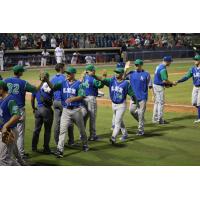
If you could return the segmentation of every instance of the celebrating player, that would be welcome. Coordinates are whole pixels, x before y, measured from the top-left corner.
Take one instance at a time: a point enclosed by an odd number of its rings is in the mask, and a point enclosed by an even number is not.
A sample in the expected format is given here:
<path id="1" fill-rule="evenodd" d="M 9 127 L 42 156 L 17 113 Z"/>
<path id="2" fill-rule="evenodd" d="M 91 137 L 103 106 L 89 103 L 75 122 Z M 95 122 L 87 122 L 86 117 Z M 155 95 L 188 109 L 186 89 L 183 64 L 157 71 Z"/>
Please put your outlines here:
<path id="1" fill-rule="evenodd" d="M 25 111 L 25 100 L 26 92 L 30 92 L 33 93 L 38 91 L 42 85 L 42 80 L 40 84 L 36 89 L 36 87 L 30 84 L 26 81 L 21 79 L 21 76 L 23 76 L 23 72 L 25 71 L 24 67 L 19 65 L 17 65 L 13 67 L 14 77 L 9 78 L 5 79 L 5 81 L 7 84 L 8 88 L 8 92 L 14 96 L 15 98 L 20 111 L 21 117 L 17 125 L 19 136 L 17 141 L 17 145 L 21 156 L 23 157 L 21 158 L 27 158 L 27 156 L 29 155 L 25 154 L 24 147 L 24 142 L 25 124 L 25 116 L 26 118 Z"/>
<path id="2" fill-rule="evenodd" d="M 166 56 L 163 58 L 163 62 L 156 67 L 154 78 L 154 82 L 153 87 L 155 96 L 154 105 L 152 122 L 155 123 L 161 124 L 165 124 L 169 123 L 165 121 L 163 117 L 164 107 L 164 97 L 165 87 L 171 87 L 176 84 L 170 81 L 169 81 L 168 77 L 167 68 L 168 67 L 170 66 L 172 61 L 173 61 L 171 56 Z"/>
<path id="3" fill-rule="evenodd" d="M 144 133 L 144 116 L 146 108 L 146 105 L 148 97 L 148 88 L 152 89 L 153 97 L 154 95 L 152 87 L 152 83 L 151 78 L 149 73 L 143 69 L 143 61 L 139 59 L 136 59 L 134 63 L 136 67 L 136 70 L 132 71 L 129 72 L 126 76 L 127 79 L 131 81 L 130 82 L 132 88 L 135 93 L 136 97 L 138 101 L 138 104 L 137 104 L 131 100 L 130 103 L 130 112 L 135 119 L 139 122 L 138 126 L 138 130 L 137 135 L 143 135 Z"/>
<path id="4" fill-rule="evenodd" d="M 196 55 L 194 58 L 195 61 L 194 66 L 192 66 L 189 70 L 187 74 L 177 81 L 174 83 L 181 83 L 186 81 L 192 77 L 193 79 L 193 84 L 192 99 L 192 105 L 196 107 L 197 109 L 198 115 L 198 119 L 193 122 L 196 123 L 200 123 L 200 55 Z"/>

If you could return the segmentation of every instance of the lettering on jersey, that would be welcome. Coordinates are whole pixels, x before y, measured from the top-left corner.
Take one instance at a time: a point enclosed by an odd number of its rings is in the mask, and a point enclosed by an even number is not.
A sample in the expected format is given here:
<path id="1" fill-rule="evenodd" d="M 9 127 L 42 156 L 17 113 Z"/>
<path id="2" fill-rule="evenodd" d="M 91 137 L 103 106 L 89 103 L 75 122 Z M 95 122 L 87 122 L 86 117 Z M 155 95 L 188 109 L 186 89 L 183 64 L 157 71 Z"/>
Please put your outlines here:
<path id="1" fill-rule="evenodd" d="M 193 75 L 196 79 L 197 78 L 200 77 L 200 72 L 198 72 Z"/>
<path id="2" fill-rule="evenodd" d="M 74 95 L 76 94 L 76 89 L 72 88 L 63 88 L 63 93 L 66 93 Z"/>
<path id="3" fill-rule="evenodd" d="M 122 88 L 118 86 L 112 86 L 111 89 L 111 91 L 120 92 L 118 93 L 123 93 L 123 88 Z"/>
<path id="4" fill-rule="evenodd" d="M 8 93 L 11 94 L 15 94 L 15 95 L 19 94 L 19 88 L 20 88 L 19 84 L 15 84 L 9 83 L 7 84 L 8 88 Z"/>

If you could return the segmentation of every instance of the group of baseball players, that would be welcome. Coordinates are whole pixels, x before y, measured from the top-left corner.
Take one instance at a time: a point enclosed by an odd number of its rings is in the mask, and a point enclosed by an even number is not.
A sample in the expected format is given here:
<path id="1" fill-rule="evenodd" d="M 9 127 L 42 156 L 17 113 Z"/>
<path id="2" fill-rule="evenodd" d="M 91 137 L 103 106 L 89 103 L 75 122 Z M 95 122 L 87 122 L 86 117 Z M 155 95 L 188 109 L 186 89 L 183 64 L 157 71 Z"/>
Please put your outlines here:
<path id="1" fill-rule="evenodd" d="M 55 66 L 56 74 L 50 78 L 47 72 L 40 73 L 40 84 L 37 88 L 21 78 L 25 70 L 23 66 L 18 65 L 13 67 L 14 76 L 0 81 L 0 165 L 25 165 L 24 160 L 30 156 L 24 151 L 25 119 L 25 100 L 26 92 L 32 92 L 31 103 L 35 119 L 35 126 L 32 139 L 32 152 L 38 152 L 38 145 L 41 129 L 44 123 L 44 148 L 42 153 L 46 154 L 50 154 L 54 153 L 58 158 L 62 158 L 64 150 L 66 134 L 68 134 L 68 145 L 71 146 L 75 145 L 74 136 L 74 124 L 78 127 L 80 140 L 82 143 L 82 150 L 85 152 L 89 150 L 88 141 L 97 141 L 101 139 L 97 134 L 96 128 L 97 104 L 98 89 L 107 86 L 109 89 L 110 98 L 112 102 L 112 109 L 113 113 L 112 124 L 112 134 L 109 141 L 114 145 L 117 141 L 117 136 L 122 133 L 120 139 L 122 142 L 127 140 L 128 134 L 123 118 L 127 107 L 127 95 L 131 97 L 129 110 L 131 114 L 138 122 L 138 128 L 137 135 L 141 136 L 144 135 L 144 126 L 145 122 L 144 118 L 148 96 L 148 89 L 152 90 L 152 95 L 154 103 L 153 115 L 152 122 L 163 125 L 169 123 L 163 118 L 165 88 L 171 87 L 187 80 L 192 77 L 194 86 L 192 94 L 192 104 L 197 108 L 198 114 L 198 118 L 195 123 L 200 122 L 200 55 L 196 55 L 194 65 L 184 77 L 177 81 L 170 81 L 168 77 L 167 69 L 173 61 L 171 56 L 165 56 L 161 64 L 156 67 L 153 84 L 149 73 L 143 69 L 143 60 L 137 58 L 134 62 L 136 70 L 130 71 L 130 62 L 124 63 L 122 61 L 118 63 L 112 77 L 108 77 L 105 70 L 101 76 L 96 75 L 96 67 L 92 64 L 86 65 L 85 71 L 76 80 L 76 74 L 77 70 L 73 67 L 65 67 L 60 58 Z M 14 141 L 6 145 L 1 139 L 4 133 L 10 129 L 14 135 Z M 51 136 L 51 128 L 54 123 L 54 139 L 58 149 L 53 153 L 49 145 Z M 89 118 L 89 136 L 86 132 L 86 125 Z M 37 107 L 35 104 L 35 99 L 37 102 Z"/>

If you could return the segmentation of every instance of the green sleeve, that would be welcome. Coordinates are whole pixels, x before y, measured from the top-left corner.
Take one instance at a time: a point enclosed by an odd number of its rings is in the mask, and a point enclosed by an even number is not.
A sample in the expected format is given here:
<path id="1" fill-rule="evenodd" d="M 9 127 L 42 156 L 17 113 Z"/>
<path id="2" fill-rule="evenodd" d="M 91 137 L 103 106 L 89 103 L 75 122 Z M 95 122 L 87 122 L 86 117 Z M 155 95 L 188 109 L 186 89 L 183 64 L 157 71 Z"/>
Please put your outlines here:
<path id="1" fill-rule="evenodd" d="M 188 78 L 188 79 L 192 77 L 193 76 L 192 72 L 192 68 L 190 68 L 186 75 L 184 77 Z"/>
<path id="2" fill-rule="evenodd" d="M 62 85 L 62 83 L 57 83 L 53 86 L 53 90 L 56 91 L 61 89 Z"/>
<path id="3" fill-rule="evenodd" d="M 97 81 L 99 80 L 94 79 L 93 83 L 96 88 L 103 88 L 104 84 L 103 85 L 102 81 Z"/>
<path id="4" fill-rule="evenodd" d="M 163 71 L 162 69 L 160 73 L 162 81 L 164 81 L 168 80 L 168 74 L 166 69 L 163 69 Z"/>
<path id="5" fill-rule="evenodd" d="M 85 88 L 83 84 L 81 84 L 78 91 L 78 96 L 83 97 L 87 96 L 86 95 L 85 92 Z"/>
<path id="6" fill-rule="evenodd" d="M 14 100 L 10 100 L 8 104 L 9 111 L 11 115 L 16 115 L 20 116 L 20 113 L 19 108 Z"/>
<path id="7" fill-rule="evenodd" d="M 128 95 L 131 96 L 135 96 L 135 94 L 129 82 L 128 91 Z"/>
<path id="8" fill-rule="evenodd" d="M 37 92 L 37 88 L 29 83 L 27 82 L 26 81 L 25 90 L 25 91 L 30 92 L 32 93 Z"/>
<path id="9" fill-rule="evenodd" d="M 111 78 L 104 78 L 102 81 L 103 84 L 107 86 L 109 86 L 111 82 Z"/>

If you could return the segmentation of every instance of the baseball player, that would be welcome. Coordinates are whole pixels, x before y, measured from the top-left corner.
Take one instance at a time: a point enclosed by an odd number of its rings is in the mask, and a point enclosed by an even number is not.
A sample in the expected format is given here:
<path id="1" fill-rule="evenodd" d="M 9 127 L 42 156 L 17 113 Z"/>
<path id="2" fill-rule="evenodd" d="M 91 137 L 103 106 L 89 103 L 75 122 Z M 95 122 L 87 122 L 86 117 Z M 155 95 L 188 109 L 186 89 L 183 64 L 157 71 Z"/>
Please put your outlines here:
<path id="1" fill-rule="evenodd" d="M 43 153 L 47 154 L 51 154 L 51 149 L 50 151 L 49 145 L 51 134 L 51 129 L 53 122 L 53 112 L 52 108 L 53 100 L 53 92 L 51 88 L 50 89 L 48 85 L 45 81 L 40 89 L 40 90 L 35 93 L 32 94 L 31 103 L 33 111 L 35 118 L 35 126 L 33 134 L 32 143 L 32 151 L 37 152 L 37 147 L 39 139 L 39 135 L 42 127 L 44 123 L 44 146 Z M 45 76 L 48 80 L 49 78 L 49 74 L 45 72 Z M 37 107 L 35 107 L 35 98 L 37 101 Z"/>
<path id="2" fill-rule="evenodd" d="M 72 58 L 71 59 L 71 63 L 72 65 L 76 65 L 78 61 L 78 56 L 81 55 L 77 52 L 74 52 Z"/>
<path id="3" fill-rule="evenodd" d="M 163 62 L 156 67 L 154 78 L 154 82 L 153 87 L 155 96 L 154 103 L 153 115 L 152 122 L 155 123 L 161 124 L 165 124 L 169 123 L 165 121 L 163 117 L 164 105 L 164 99 L 165 87 L 171 87 L 176 84 L 172 83 L 174 82 L 169 81 L 168 77 L 167 68 L 168 67 L 170 66 L 172 61 L 172 57 L 170 56 L 166 56 L 163 58 Z"/>
<path id="4" fill-rule="evenodd" d="M 131 100 L 130 103 L 130 107 L 129 109 L 132 116 L 139 122 L 138 126 L 138 130 L 137 135 L 144 135 L 144 116 L 146 109 L 146 104 L 148 97 L 148 88 L 152 89 L 152 92 L 154 96 L 153 90 L 152 83 L 150 75 L 147 71 L 143 70 L 143 61 L 139 59 L 136 59 L 134 63 L 136 67 L 136 70 L 132 71 L 129 72 L 126 76 L 127 79 L 131 81 L 130 82 L 132 88 L 135 93 L 138 103 L 139 104 L 137 104 Z M 126 68 L 125 71 L 127 70 Z"/>
<path id="5" fill-rule="evenodd" d="M 116 67 L 119 68 L 125 68 L 125 62 L 123 62 L 123 58 L 120 58 L 120 61 L 118 62 Z"/>
<path id="6" fill-rule="evenodd" d="M 49 51 L 48 53 L 46 49 L 44 49 L 42 53 L 41 62 L 41 67 L 46 67 L 47 59 L 49 56 Z"/>
<path id="7" fill-rule="evenodd" d="M 25 123 L 25 116 L 26 118 L 25 111 L 25 100 L 26 92 L 30 92 L 32 93 L 37 92 L 40 88 L 42 86 L 43 82 L 41 80 L 41 83 L 37 88 L 26 81 L 21 79 L 21 75 L 22 77 L 25 70 L 23 66 L 21 66 L 17 65 L 13 67 L 14 77 L 12 77 L 5 79 L 5 81 L 7 84 L 8 88 L 8 92 L 13 95 L 16 99 L 16 101 L 20 111 L 21 117 L 17 125 L 19 136 L 17 141 L 17 145 L 19 150 L 20 155 L 25 159 L 29 155 L 25 154 L 24 147 L 24 143 Z"/>
<path id="8" fill-rule="evenodd" d="M 54 91 L 53 103 L 54 113 L 54 138 L 56 145 L 58 145 L 60 130 L 60 121 L 62 113 L 63 107 L 61 101 L 61 93 L 58 89 L 57 91 Z M 61 83 L 66 80 L 66 78 L 64 74 L 65 69 L 64 68 L 64 64 L 62 63 L 60 63 L 55 66 L 55 68 L 56 72 L 58 73 L 51 78 L 51 83 L 54 85 L 60 83 Z M 69 138 L 68 143 L 68 145 L 72 145 L 74 144 L 73 129 L 73 125 L 71 126 L 69 126 L 68 131 Z"/>
<path id="9" fill-rule="evenodd" d="M 61 42 L 58 47 L 55 48 L 55 56 L 57 64 L 60 63 L 64 63 L 65 59 L 65 55 L 63 47 L 63 45 Z"/>
<path id="10" fill-rule="evenodd" d="M 19 108 L 16 103 L 16 98 L 12 95 L 8 93 L 8 89 L 7 85 L 4 81 L 0 80 L 0 131 L 0 165 L 7 166 L 5 165 L 11 166 L 15 166 L 24 165 L 23 161 L 18 151 L 17 144 L 16 146 L 16 141 L 18 136 L 18 132 L 16 127 L 17 125 L 18 120 L 20 119 L 20 115 Z M 8 140 L 10 141 L 5 142 L 3 138 L 5 133 L 6 134 L 9 129 L 12 133 L 11 134 L 12 137 Z M 13 159 L 13 154 L 17 159 L 17 160 Z"/>
<path id="11" fill-rule="evenodd" d="M 102 79 L 101 77 L 97 77 L 96 75 L 96 79 L 101 80 L 103 84 L 104 84 L 109 87 L 110 96 L 112 103 L 112 107 L 114 118 L 114 129 L 111 137 L 110 140 L 111 143 L 114 144 L 116 143 L 116 138 L 119 133 L 121 128 L 125 129 L 122 132 L 123 136 L 119 139 L 122 141 L 124 141 L 127 139 L 128 135 L 128 134 L 123 121 L 123 117 L 125 113 L 126 109 L 126 99 L 127 95 L 131 96 L 132 100 L 137 102 L 135 95 L 131 87 L 130 83 L 126 80 L 123 79 L 124 73 L 124 69 L 122 68 L 117 68 L 114 70 L 115 74 L 116 75 L 111 78 L 106 78 Z"/>
<path id="12" fill-rule="evenodd" d="M 94 65 L 87 65 L 85 69 L 86 69 L 86 73 L 83 79 L 82 84 L 83 85 L 85 89 L 85 93 L 86 97 L 83 100 L 87 110 L 87 114 L 84 120 L 85 122 L 85 127 L 88 119 L 89 118 L 90 122 L 89 120 L 90 135 L 88 139 L 90 141 L 94 141 L 98 140 L 98 137 L 96 133 L 96 123 L 97 107 L 97 103 L 96 98 L 98 95 L 98 88 L 102 88 L 103 86 L 103 84 L 99 81 L 94 78 L 96 69 L 95 69 Z"/>
<path id="13" fill-rule="evenodd" d="M 87 65 L 95 63 L 95 57 L 93 57 L 89 55 L 88 54 L 85 58 L 85 60 Z"/>
<path id="14" fill-rule="evenodd" d="M 65 136 L 69 126 L 75 123 L 79 130 L 81 137 L 83 145 L 83 151 L 88 151 L 89 149 L 87 142 L 87 137 L 84 123 L 83 114 L 81 108 L 82 103 L 83 105 L 83 99 L 85 96 L 85 92 L 83 86 L 82 86 L 80 81 L 75 79 L 76 69 L 72 67 L 68 67 L 65 72 L 67 73 L 67 80 L 66 80 L 61 83 L 55 84 L 54 86 L 47 80 L 45 80 L 52 89 L 56 91 L 56 90 L 60 90 L 61 94 L 61 100 L 63 108 L 60 125 L 60 132 L 59 139 L 57 147 L 57 150 L 55 154 L 58 158 L 62 158 L 63 156 L 64 146 L 65 140 Z"/>
<path id="15" fill-rule="evenodd" d="M 0 65 L 1 71 L 4 71 L 4 51 L 2 47 L 0 47 Z"/>
<path id="16" fill-rule="evenodd" d="M 196 123 L 200 123 L 200 55 L 196 55 L 194 58 L 195 62 L 194 61 L 194 66 L 192 66 L 189 70 L 187 74 L 177 81 L 174 83 L 181 83 L 186 81 L 192 77 L 193 79 L 193 84 L 192 99 L 192 105 L 196 107 L 197 109 L 198 115 L 198 119 L 193 122 Z"/>

